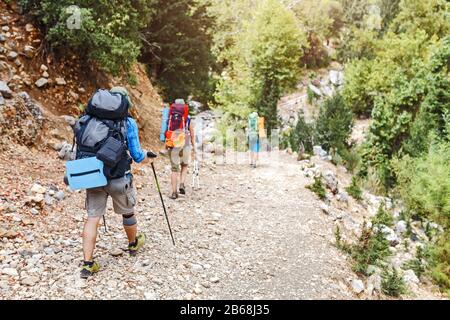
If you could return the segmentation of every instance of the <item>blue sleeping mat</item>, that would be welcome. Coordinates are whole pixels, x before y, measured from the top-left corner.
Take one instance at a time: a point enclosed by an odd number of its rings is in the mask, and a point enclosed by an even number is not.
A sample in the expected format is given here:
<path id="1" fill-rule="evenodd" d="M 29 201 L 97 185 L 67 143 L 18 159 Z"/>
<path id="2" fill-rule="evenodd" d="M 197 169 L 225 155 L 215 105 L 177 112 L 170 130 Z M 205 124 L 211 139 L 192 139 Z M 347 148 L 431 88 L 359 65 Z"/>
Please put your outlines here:
<path id="1" fill-rule="evenodd" d="M 69 185 L 72 190 L 81 190 L 94 188 L 99 187 L 106 186 L 108 182 L 103 172 L 103 168 L 104 166 L 103 162 L 99 160 L 95 157 L 81 159 L 80 160 L 68 161 L 66 164 L 66 172 L 68 179 Z"/>

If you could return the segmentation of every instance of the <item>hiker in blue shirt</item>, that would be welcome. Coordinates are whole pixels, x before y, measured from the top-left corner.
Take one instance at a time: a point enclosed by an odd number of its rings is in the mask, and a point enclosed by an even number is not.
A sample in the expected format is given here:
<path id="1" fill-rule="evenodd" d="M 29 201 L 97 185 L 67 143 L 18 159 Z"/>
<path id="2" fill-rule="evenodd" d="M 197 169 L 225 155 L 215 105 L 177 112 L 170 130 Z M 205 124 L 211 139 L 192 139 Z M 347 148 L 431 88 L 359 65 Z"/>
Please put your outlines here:
<path id="1" fill-rule="evenodd" d="M 135 255 L 140 248 L 145 244 L 145 235 L 137 232 L 137 220 L 135 214 L 135 206 L 138 201 L 131 171 L 131 164 L 133 159 L 136 163 L 142 163 L 147 157 L 147 152 L 142 149 L 139 139 L 138 128 L 135 120 L 130 117 L 126 116 L 126 123 L 121 117 L 112 125 L 110 121 L 96 115 L 92 118 L 88 115 L 84 121 L 82 117 L 78 122 L 78 132 L 82 133 L 77 137 L 81 137 L 80 141 L 77 140 L 77 154 L 89 149 L 79 143 L 86 143 L 96 138 L 101 140 L 102 127 L 106 132 L 119 123 L 120 131 L 124 134 L 115 137 L 122 137 L 128 151 L 119 153 L 120 159 L 116 167 L 106 172 L 111 175 L 106 186 L 86 190 L 86 207 L 88 218 L 85 223 L 83 234 L 83 242 L 84 264 L 81 271 L 81 278 L 87 278 L 99 271 L 100 266 L 93 258 L 97 234 L 97 229 L 101 219 L 106 213 L 108 196 L 111 196 L 115 213 L 123 216 L 123 226 L 129 242 L 128 248 L 130 255 Z M 120 93 L 128 101 L 128 108 L 133 107 L 127 89 L 120 87 L 115 87 L 108 92 L 104 91 L 104 97 L 97 93 L 100 97 L 95 101 L 100 104 L 105 104 L 105 110 L 110 111 L 112 103 L 107 99 L 113 99 L 107 95 Z M 95 125 L 89 125 L 89 121 L 94 121 Z"/>

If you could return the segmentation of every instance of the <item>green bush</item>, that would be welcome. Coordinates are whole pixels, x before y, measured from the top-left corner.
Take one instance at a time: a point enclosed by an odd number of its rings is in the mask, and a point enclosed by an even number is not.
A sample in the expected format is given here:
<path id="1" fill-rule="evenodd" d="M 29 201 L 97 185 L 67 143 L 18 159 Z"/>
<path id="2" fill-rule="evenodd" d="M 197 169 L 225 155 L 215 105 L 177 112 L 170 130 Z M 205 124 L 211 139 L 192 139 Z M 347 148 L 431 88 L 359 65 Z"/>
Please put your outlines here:
<path id="1" fill-rule="evenodd" d="M 430 265 L 430 269 L 431 275 L 437 284 L 443 289 L 450 293 L 450 236 L 446 228 L 447 232 L 430 248 L 430 256 L 428 261 Z"/>
<path id="2" fill-rule="evenodd" d="M 450 80 L 447 75 L 448 69 L 447 63 L 450 56 L 450 36 L 432 48 L 429 61 L 415 60 L 411 69 L 408 73 L 415 74 L 412 78 L 401 72 L 395 74 L 392 81 L 396 84 L 389 93 L 376 99 L 372 115 L 373 120 L 369 132 L 368 139 L 364 146 L 362 157 L 361 175 L 368 177 L 370 167 L 375 177 L 386 189 L 392 188 L 396 183 L 391 161 L 394 158 L 405 154 L 418 155 L 426 151 L 430 144 L 429 136 L 433 133 L 441 137 L 445 134 L 445 115 L 450 111 Z"/>
<path id="3" fill-rule="evenodd" d="M 53 50 L 67 55 L 68 51 L 98 64 L 99 67 L 114 74 L 124 71 L 128 71 L 140 54 L 140 47 L 139 30 L 148 23 L 152 0 L 125 0 L 120 2 L 103 0 L 46 0 L 42 1 L 32 0 L 19 0 L 25 12 L 34 16 L 46 36 L 46 40 Z M 81 29 L 69 29 L 66 22 L 74 14 L 67 9 L 73 5 L 80 7 L 81 23 Z"/>
<path id="4" fill-rule="evenodd" d="M 394 223 L 394 221 L 393 216 L 385 209 L 385 205 L 383 202 L 379 207 L 376 215 L 372 221 L 374 225 L 384 225 L 390 227 L 392 227 Z"/>
<path id="5" fill-rule="evenodd" d="M 359 167 L 361 163 L 361 157 L 359 153 L 359 148 L 355 146 L 354 146 L 347 149 L 343 149 L 339 150 L 341 156 L 343 161 L 343 165 L 352 173 L 356 172 Z"/>
<path id="6" fill-rule="evenodd" d="M 405 283 L 403 279 L 396 269 L 393 266 L 392 269 L 384 268 L 382 275 L 382 282 L 381 286 L 382 288 L 382 292 L 389 296 L 398 297 L 402 294 L 406 293 L 406 287 Z"/>
<path id="7" fill-rule="evenodd" d="M 358 180 L 356 176 L 353 176 L 352 178 L 352 182 L 350 186 L 346 188 L 346 190 L 350 196 L 351 196 L 356 200 L 361 200 L 363 199 L 362 196 L 363 193 L 361 188 L 359 185 Z"/>
<path id="8" fill-rule="evenodd" d="M 310 189 L 313 192 L 322 200 L 326 199 L 326 190 L 324 186 L 322 181 L 322 177 L 321 176 L 319 177 L 314 177 L 314 183 L 311 185 L 306 186 L 306 188 Z"/>
<path id="9" fill-rule="evenodd" d="M 306 122 L 303 111 L 301 110 L 298 115 L 298 121 L 295 128 L 290 132 L 289 139 L 289 143 L 293 151 L 298 152 L 302 144 L 305 148 L 305 152 L 310 153 L 313 151 L 314 129 L 314 124 L 308 123 Z"/>
<path id="10" fill-rule="evenodd" d="M 416 275 L 420 278 L 426 271 L 424 264 L 424 260 L 427 258 L 425 253 L 423 252 L 425 251 L 420 245 L 416 250 L 416 254 L 415 258 L 404 263 L 404 264 L 401 269 L 408 270 L 413 270 Z"/>
<path id="11" fill-rule="evenodd" d="M 400 160 L 393 161 L 393 165 L 397 180 L 397 185 L 396 190 L 405 203 L 408 209 L 428 218 L 431 218 L 441 223 L 447 227 L 450 227 L 450 158 L 450 142 L 444 142 L 432 145 L 429 152 L 420 158 L 413 158 L 406 156 Z"/>
<path id="12" fill-rule="evenodd" d="M 372 228 L 368 229 L 364 227 L 358 242 L 353 246 L 352 251 L 352 257 L 355 262 L 353 269 L 355 272 L 360 273 L 367 275 L 367 269 L 369 265 L 379 265 L 381 261 L 382 261 L 390 255 L 389 244 L 381 230 L 374 232 Z"/>
<path id="13" fill-rule="evenodd" d="M 352 131 L 353 123 L 353 114 L 350 108 L 349 109 L 341 95 L 338 94 L 325 100 L 321 106 L 319 115 L 315 127 L 316 143 L 319 143 L 324 149 L 328 151 L 332 148 L 336 148 L 338 153 L 342 150 L 349 148 L 348 140 Z"/>
<path id="14" fill-rule="evenodd" d="M 339 228 L 336 229 L 335 234 L 337 247 L 350 255 L 353 261 L 353 265 L 352 268 L 354 272 L 368 276 L 368 269 L 369 265 L 381 265 L 382 263 L 391 253 L 389 249 L 389 244 L 381 230 L 374 231 L 373 227 L 369 228 L 367 227 L 367 223 L 365 222 L 360 236 L 356 243 L 352 244 L 349 244 L 342 241 Z"/>

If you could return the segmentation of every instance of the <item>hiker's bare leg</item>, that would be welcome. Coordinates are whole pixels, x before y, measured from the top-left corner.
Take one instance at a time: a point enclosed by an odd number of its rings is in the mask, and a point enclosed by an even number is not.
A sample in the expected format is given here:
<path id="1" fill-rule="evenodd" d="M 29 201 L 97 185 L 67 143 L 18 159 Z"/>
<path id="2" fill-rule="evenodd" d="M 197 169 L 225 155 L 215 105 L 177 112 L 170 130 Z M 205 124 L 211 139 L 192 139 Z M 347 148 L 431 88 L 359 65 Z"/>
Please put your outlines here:
<path id="1" fill-rule="evenodd" d="M 95 247 L 97 235 L 97 231 L 101 217 L 89 217 L 86 221 L 84 226 L 83 237 L 83 245 L 84 261 L 89 261 L 89 262 L 93 261 L 93 254 Z"/>
<path id="2" fill-rule="evenodd" d="M 137 224 L 136 224 L 132 226 L 125 226 L 124 224 L 124 229 L 126 233 L 129 243 L 134 243 L 136 242 L 137 230 Z"/>
<path id="3" fill-rule="evenodd" d="M 181 166 L 180 183 L 184 185 L 187 177 L 188 169 L 188 165 L 183 165 Z"/>
<path id="4" fill-rule="evenodd" d="M 172 192 L 175 193 L 177 192 L 178 178 L 178 172 L 172 172 L 171 176 Z"/>

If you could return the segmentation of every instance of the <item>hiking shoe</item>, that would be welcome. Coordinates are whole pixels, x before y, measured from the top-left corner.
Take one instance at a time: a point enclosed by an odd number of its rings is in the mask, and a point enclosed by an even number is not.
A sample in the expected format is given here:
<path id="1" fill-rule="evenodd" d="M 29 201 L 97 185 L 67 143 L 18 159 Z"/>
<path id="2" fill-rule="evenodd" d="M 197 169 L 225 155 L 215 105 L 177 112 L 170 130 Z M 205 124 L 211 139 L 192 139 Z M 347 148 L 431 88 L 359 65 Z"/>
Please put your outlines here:
<path id="1" fill-rule="evenodd" d="M 171 196 L 169 196 L 170 199 L 175 200 L 178 198 L 178 193 L 174 192 Z"/>
<path id="2" fill-rule="evenodd" d="M 87 279 L 92 276 L 99 271 L 100 267 L 100 265 L 96 262 L 84 262 L 80 275 L 82 279 Z"/>
<path id="3" fill-rule="evenodd" d="M 182 184 L 181 183 L 180 188 L 179 190 L 181 195 L 186 195 L 186 189 L 184 184 Z"/>
<path id="4" fill-rule="evenodd" d="M 138 250 L 142 248 L 145 244 L 146 238 L 144 234 L 139 234 L 136 238 L 136 239 L 135 243 L 131 244 L 129 244 L 128 248 L 130 255 L 134 256 L 135 255 L 136 255 Z"/>

